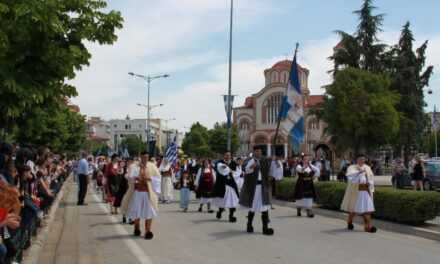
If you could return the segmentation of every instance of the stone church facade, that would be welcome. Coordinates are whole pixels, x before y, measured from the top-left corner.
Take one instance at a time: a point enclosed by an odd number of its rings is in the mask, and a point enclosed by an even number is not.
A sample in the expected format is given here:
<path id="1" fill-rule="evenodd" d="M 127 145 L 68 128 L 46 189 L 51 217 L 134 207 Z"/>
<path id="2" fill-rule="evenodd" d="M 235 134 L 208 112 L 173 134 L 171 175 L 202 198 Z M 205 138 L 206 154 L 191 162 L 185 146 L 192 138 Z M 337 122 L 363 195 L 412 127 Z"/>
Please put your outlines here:
<path id="1" fill-rule="evenodd" d="M 291 157 L 294 153 L 288 139 L 287 135 L 280 133 L 274 147 L 273 144 L 276 131 L 278 114 L 284 93 L 288 84 L 289 75 L 292 61 L 286 60 L 275 63 L 271 68 L 264 70 L 265 82 L 265 87 L 245 99 L 244 105 L 233 109 L 233 120 L 235 125 L 238 129 L 240 145 L 237 155 L 247 155 L 256 145 L 263 146 L 265 156 L 275 155 L 274 150 L 279 154 L 283 154 L 285 158 Z M 302 152 L 311 154 L 315 156 L 326 156 L 332 161 L 334 155 L 328 138 L 324 134 L 324 130 L 326 125 L 322 120 L 318 120 L 314 115 L 310 113 L 310 109 L 317 106 L 323 102 L 324 97 L 321 95 L 311 95 L 308 84 L 309 69 L 299 66 L 299 76 L 304 100 L 305 122 L 305 138 L 301 148 Z"/>

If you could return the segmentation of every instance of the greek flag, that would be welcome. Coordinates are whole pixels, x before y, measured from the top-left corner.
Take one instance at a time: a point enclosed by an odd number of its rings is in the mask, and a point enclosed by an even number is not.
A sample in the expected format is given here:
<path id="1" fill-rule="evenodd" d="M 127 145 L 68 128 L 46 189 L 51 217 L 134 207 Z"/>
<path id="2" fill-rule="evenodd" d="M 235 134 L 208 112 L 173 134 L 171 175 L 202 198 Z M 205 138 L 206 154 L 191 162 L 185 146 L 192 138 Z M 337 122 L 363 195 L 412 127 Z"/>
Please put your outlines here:
<path id="1" fill-rule="evenodd" d="M 168 147 L 165 155 L 165 159 L 172 164 L 175 165 L 177 161 L 177 143 L 176 145 L 177 136 L 175 136 L 174 140 Z"/>
<path id="2" fill-rule="evenodd" d="M 296 56 L 296 53 L 291 66 L 291 70 L 286 94 L 284 95 L 279 115 L 280 124 L 280 128 L 283 132 L 289 136 L 293 149 L 296 153 L 300 150 L 300 145 L 304 138 L 304 114 L 303 99 L 301 91 L 301 87 L 299 78 L 299 74 Z"/>

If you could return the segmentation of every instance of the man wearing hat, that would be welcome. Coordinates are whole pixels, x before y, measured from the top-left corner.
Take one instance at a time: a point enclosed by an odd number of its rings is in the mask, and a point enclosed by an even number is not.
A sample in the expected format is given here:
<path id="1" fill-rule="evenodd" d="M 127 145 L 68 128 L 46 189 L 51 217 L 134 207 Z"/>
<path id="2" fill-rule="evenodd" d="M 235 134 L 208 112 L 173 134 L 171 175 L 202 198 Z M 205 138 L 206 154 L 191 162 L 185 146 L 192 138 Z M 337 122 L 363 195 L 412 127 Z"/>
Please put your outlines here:
<path id="1" fill-rule="evenodd" d="M 253 220 L 256 213 L 261 213 L 262 217 L 263 231 L 263 235 L 274 235 L 274 230 L 268 227 L 269 221 L 269 211 L 271 207 L 270 186 L 270 180 L 269 176 L 270 172 L 280 171 L 270 167 L 273 166 L 280 166 L 280 163 L 272 163 L 271 159 L 263 157 L 261 147 L 258 146 L 254 148 L 254 154 L 252 158 L 248 160 L 245 166 L 245 173 L 244 182 L 240 196 L 240 205 L 249 208 L 247 227 L 247 233 L 254 233 Z M 271 175 L 275 178 L 277 178 L 281 175 Z"/>

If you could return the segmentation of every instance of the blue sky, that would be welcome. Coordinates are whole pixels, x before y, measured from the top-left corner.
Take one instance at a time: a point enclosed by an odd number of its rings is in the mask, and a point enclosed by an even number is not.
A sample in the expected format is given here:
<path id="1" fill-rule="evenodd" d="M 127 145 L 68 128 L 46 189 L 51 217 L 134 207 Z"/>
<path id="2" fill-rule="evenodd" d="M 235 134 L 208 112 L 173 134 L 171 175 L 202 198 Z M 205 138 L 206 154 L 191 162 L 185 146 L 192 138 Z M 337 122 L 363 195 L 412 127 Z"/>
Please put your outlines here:
<path id="1" fill-rule="evenodd" d="M 146 84 L 127 75 L 131 71 L 143 74 L 170 73 L 172 78 L 152 82 L 152 104 L 164 103 L 164 106 L 154 111 L 153 116 L 161 118 L 177 118 L 175 122 L 170 122 L 170 127 L 182 129 L 197 120 L 208 126 L 225 119 L 224 107 L 220 96 L 227 90 L 227 71 L 229 0 L 109 0 L 109 8 L 121 11 L 125 19 L 124 28 L 118 32 L 119 41 L 111 46 L 88 45 L 93 56 L 90 66 L 83 69 L 73 82 L 78 88 L 79 96 L 72 101 L 80 105 L 82 113 L 92 116 L 101 116 L 107 119 L 124 117 L 128 114 L 133 118 L 146 117 L 145 110 L 135 105 L 146 101 Z M 233 80 L 233 92 L 239 96 L 235 105 L 241 104 L 247 96 L 264 87 L 263 71 L 281 59 L 292 56 L 295 42 L 300 42 L 299 63 L 310 70 L 309 84 L 313 94 L 323 93 L 320 87 L 331 80 L 326 71 L 333 67 L 326 58 L 331 55 L 332 47 L 339 41 L 333 31 L 339 29 L 353 33 L 357 24 L 357 17 L 351 13 L 360 7 L 362 0 L 235 0 L 236 5 L 235 16 Z M 437 12 L 440 8 L 440 0 L 411 1 L 407 0 L 376 0 L 377 12 L 386 14 L 382 32 L 379 36 L 383 42 L 391 44 L 397 41 L 401 27 L 406 21 L 410 21 L 418 45 L 427 39 L 431 42 L 428 49 L 428 62 L 436 67 L 431 83 L 434 94 L 427 99 L 430 109 L 440 98 L 440 18 Z"/>

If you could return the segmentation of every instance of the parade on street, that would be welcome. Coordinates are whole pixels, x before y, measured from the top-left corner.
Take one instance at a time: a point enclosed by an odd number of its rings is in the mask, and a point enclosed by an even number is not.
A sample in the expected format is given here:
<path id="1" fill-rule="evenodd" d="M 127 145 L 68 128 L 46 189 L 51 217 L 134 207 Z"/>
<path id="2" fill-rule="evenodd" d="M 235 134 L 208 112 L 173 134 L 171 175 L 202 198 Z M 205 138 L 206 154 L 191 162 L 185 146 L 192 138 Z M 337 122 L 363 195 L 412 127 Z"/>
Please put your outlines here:
<path id="1" fill-rule="evenodd" d="M 429 264 L 440 263 L 440 190 L 439 119 L 440 55 L 439 4 L 436 0 L 403 4 L 399 1 L 352 0 L 342 1 L 186 0 L 141 1 L 137 0 L 33 0 L 21 1 L 3 0 L 0 7 L 0 264 L 159 264 L 184 263 L 205 264 L 370 263 Z"/>

